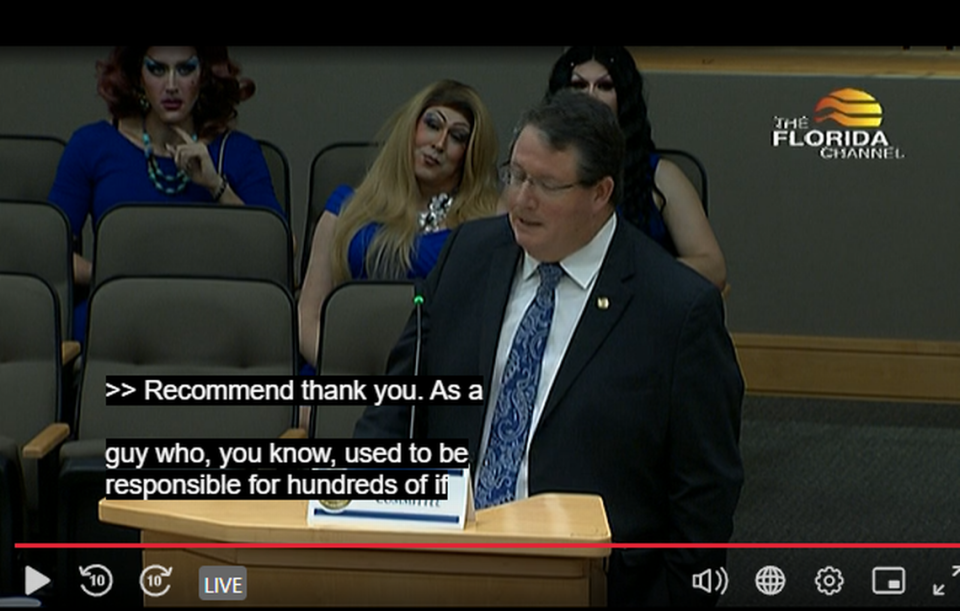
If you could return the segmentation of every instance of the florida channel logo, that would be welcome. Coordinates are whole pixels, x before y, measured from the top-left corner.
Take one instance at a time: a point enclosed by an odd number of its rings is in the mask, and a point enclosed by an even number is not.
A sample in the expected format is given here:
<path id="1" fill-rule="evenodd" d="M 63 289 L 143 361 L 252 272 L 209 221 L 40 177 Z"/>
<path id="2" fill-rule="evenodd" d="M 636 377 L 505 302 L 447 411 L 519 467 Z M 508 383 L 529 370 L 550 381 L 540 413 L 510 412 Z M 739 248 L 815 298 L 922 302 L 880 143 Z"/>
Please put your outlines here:
<path id="1" fill-rule="evenodd" d="M 772 147 L 807 148 L 816 150 L 821 158 L 827 160 L 897 160 L 905 158 L 903 151 L 891 143 L 885 131 L 880 129 L 884 119 L 882 105 L 874 96 L 864 90 L 845 88 L 830 92 L 816 103 L 812 117 L 807 116 L 791 117 L 773 116 Z"/>

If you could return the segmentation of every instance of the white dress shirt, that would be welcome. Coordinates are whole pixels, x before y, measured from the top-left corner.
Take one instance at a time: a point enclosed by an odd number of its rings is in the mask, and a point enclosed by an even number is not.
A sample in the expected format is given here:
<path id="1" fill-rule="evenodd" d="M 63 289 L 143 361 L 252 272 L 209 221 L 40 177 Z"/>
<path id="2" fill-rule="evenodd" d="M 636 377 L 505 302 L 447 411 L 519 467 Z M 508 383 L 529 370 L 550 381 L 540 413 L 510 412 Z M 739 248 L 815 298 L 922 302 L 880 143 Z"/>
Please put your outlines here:
<path id="1" fill-rule="evenodd" d="M 596 280 L 616 227 L 616 214 L 612 214 L 590 242 L 559 262 L 564 272 L 556 288 L 554 312 L 541 366 L 541 372 L 525 451 L 520 465 L 515 499 L 528 497 L 528 462 L 530 445 L 552 385 Z M 525 252 L 514 278 L 499 338 L 479 455 L 485 460 L 492 422 L 505 366 L 515 333 L 526 310 L 535 297 L 541 280 L 536 268 L 542 263 Z"/>

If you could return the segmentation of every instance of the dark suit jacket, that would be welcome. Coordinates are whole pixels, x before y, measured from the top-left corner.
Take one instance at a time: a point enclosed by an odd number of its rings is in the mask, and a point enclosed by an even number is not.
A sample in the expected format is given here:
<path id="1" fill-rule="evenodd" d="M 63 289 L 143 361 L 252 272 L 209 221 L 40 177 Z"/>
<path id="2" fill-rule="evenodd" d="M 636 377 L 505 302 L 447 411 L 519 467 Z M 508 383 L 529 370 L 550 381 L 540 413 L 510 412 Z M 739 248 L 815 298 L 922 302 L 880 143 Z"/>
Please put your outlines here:
<path id="1" fill-rule="evenodd" d="M 728 542 L 743 476 L 738 444 L 743 383 L 732 344 L 725 328 L 722 299 L 717 289 L 630 225 L 620 220 L 594 287 L 556 377 L 529 449 L 529 493 L 568 491 L 602 495 L 615 542 Z M 502 322 L 520 252 L 506 216 L 467 223 L 453 232 L 424 288 L 421 375 L 482 375 L 488 391 Z M 609 604 L 711 604 L 717 598 L 692 588 L 691 575 L 708 568 L 717 569 L 725 563 L 725 550 L 626 549 L 613 552 L 608 569 Z M 472 464 L 476 465 L 484 421 L 485 407 L 419 406 L 416 413 L 418 437 L 469 439 Z M 356 426 L 357 437 L 407 437 L 410 414 L 409 407 L 370 407 Z M 389 360 L 390 374 L 412 375 L 416 328 L 412 318 Z M 600 297 L 607 297 L 607 308 L 597 305 Z"/>

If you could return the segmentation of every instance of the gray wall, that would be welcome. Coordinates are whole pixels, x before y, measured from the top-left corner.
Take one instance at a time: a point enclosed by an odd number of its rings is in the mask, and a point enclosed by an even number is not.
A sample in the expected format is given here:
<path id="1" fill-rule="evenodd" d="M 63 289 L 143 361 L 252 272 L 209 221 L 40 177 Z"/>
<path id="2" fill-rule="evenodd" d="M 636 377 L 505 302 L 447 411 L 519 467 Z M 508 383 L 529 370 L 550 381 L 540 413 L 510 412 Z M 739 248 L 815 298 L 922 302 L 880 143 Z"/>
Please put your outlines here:
<path id="1" fill-rule="evenodd" d="M 727 300 L 731 331 L 859 337 L 960 340 L 960 241 L 955 236 L 960 223 L 960 179 L 955 168 L 960 157 L 960 84 L 953 80 L 930 78 L 694 74 L 647 71 L 648 97 L 657 145 L 691 150 L 703 160 L 710 176 L 710 218 L 727 257 L 732 292 Z M 542 96 L 548 71 L 561 48 L 278 48 L 234 47 L 230 53 L 259 87 L 255 96 L 240 107 L 240 129 L 281 146 L 291 161 L 295 232 L 301 235 L 310 160 L 320 147 L 337 140 L 372 138 L 388 115 L 418 89 L 437 78 L 452 77 L 475 86 L 489 106 L 501 137 L 501 157 L 505 156 L 511 128 L 522 110 Z M 105 107 L 95 93 L 94 62 L 107 55 L 107 47 L 0 49 L 0 133 L 47 133 L 67 138 L 76 127 L 106 117 Z M 842 86 L 868 90 L 884 108 L 883 131 L 906 158 L 896 161 L 864 160 L 826 161 L 813 150 L 771 146 L 772 116 L 811 117 L 817 100 Z"/>
<path id="2" fill-rule="evenodd" d="M 727 258 L 732 289 L 728 299 L 728 323 L 732 331 L 806 335 L 942 340 L 960 341 L 960 115 L 960 83 L 956 79 L 891 77 L 689 74 L 647 72 L 656 145 L 691 149 L 702 159 L 710 178 L 710 219 Z M 829 122 L 813 124 L 815 103 L 832 91 L 847 87 L 868 91 L 880 102 L 884 113 L 881 128 L 891 145 L 900 149 L 902 160 L 825 160 L 816 148 L 772 146 L 773 117 L 809 117 L 812 130 L 843 129 Z"/>

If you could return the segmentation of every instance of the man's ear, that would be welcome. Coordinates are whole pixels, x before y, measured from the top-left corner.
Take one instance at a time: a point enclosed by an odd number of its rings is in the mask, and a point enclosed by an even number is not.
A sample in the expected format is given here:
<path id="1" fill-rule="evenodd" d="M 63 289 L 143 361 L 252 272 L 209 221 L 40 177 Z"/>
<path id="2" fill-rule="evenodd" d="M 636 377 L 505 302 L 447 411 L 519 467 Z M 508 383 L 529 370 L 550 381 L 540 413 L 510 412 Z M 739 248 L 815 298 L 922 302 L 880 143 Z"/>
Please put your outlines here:
<path id="1" fill-rule="evenodd" d="M 607 176 L 598 181 L 593 187 L 594 191 L 594 202 L 596 209 L 600 209 L 604 206 L 608 205 L 611 197 L 612 197 L 615 183 L 613 177 Z"/>

